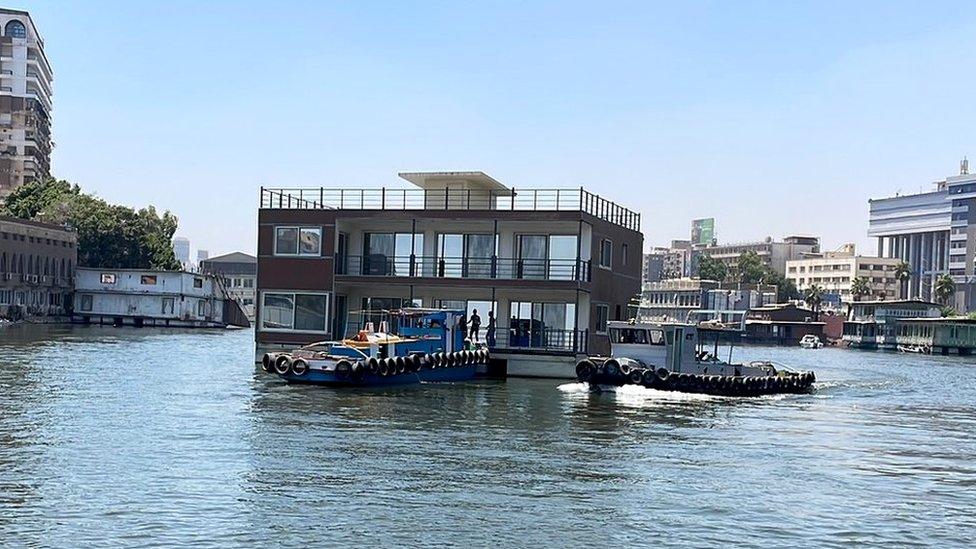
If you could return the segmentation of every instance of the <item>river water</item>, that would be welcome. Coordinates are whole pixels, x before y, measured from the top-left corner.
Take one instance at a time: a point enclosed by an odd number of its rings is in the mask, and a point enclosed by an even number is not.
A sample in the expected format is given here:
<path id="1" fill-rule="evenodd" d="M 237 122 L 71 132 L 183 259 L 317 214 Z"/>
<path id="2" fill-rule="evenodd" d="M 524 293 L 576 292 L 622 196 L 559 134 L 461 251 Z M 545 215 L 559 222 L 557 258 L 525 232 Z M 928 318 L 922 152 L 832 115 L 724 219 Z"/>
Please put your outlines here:
<path id="1" fill-rule="evenodd" d="M 770 358 L 818 372 L 816 394 L 752 399 L 679 396 L 636 388 L 615 394 L 590 394 L 571 382 L 517 379 L 377 390 L 338 390 L 282 384 L 253 365 L 251 331 L 172 331 L 101 327 L 16 326 L 0 330 L 0 542 L 5 546 L 291 546 L 327 545 L 550 546 L 738 546 L 966 545 L 976 533 L 976 360 L 957 357 L 933 357 L 832 349 L 741 348 L 736 358 Z"/>

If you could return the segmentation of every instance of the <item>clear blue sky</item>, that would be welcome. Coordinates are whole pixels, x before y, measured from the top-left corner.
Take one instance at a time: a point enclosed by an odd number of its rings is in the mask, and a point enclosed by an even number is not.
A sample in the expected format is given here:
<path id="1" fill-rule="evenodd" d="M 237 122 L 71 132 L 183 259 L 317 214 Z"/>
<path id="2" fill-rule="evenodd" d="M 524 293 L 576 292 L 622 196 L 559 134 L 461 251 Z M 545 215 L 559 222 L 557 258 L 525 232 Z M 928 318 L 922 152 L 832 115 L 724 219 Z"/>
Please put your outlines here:
<path id="1" fill-rule="evenodd" d="M 215 253 L 254 249 L 259 186 L 399 186 L 398 170 L 482 170 L 514 186 L 583 186 L 642 212 L 646 246 L 688 236 L 691 218 L 715 216 L 720 241 L 739 241 L 795 233 L 822 234 L 828 247 L 855 240 L 865 253 L 875 249 L 866 236 L 868 198 L 916 190 L 955 172 L 962 155 L 976 156 L 976 6 L 970 2 L 519 2 L 398 2 L 8 2 L 7 6 L 31 10 L 55 71 L 55 172 L 112 201 L 170 209 L 181 218 L 180 233 Z"/>

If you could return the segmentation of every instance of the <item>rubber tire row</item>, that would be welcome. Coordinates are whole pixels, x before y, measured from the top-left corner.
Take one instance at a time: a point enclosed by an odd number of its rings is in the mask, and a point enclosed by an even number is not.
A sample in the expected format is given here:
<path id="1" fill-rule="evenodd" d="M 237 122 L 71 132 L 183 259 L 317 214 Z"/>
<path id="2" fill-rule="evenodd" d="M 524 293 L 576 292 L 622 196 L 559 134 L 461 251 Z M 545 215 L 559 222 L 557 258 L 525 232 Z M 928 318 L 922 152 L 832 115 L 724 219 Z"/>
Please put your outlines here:
<path id="1" fill-rule="evenodd" d="M 379 359 L 372 357 L 364 361 L 340 360 L 336 365 L 336 377 L 341 380 L 362 380 L 368 372 L 384 377 L 406 373 L 414 373 L 424 369 L 430 369 L 463 366 L 474 364 L 487 363 L 490 356 L 487 350 L 480 349 L 443 353 L 423 354 L 417 353 L 407 356 L 402 356 Z M 283 376 L 291 373 L 297 376 L 304 376 L 308 371 L 308 362 L 301 358 L 294 359 L 286 353 L 266 353 L 262 359 L 262 370 L 268 373 L 276 373 Z"/>
<path id="2" fill-rule="evenodd" d="M 706 394 L 734 396 L 756 396 L 768 394 L 795 393 L 809 392 L 815 380 L 814 372 L 792 373 L 782 373 L 776 376 L 726 376 L 699 374 L 673 373 L 666 369 L 631 368 L 615 359 L 609 359 L 599 365 L 588 359 L 579 361 L 576 367 L 578 381 L 604 385 L 617 386 L 632 384 L 654 389 Z"/>

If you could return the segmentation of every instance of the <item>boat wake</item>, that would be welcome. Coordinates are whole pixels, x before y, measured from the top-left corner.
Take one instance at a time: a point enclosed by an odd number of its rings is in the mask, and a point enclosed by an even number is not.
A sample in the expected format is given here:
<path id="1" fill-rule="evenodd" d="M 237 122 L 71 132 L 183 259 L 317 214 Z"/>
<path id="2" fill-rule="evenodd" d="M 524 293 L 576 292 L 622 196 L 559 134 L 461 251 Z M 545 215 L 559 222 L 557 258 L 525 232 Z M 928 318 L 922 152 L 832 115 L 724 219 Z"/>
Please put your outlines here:
<path id="1" fill-rule="evenodd" d="M 654 401 L 659 402 L 680 402 L 735 401 L 741 400 L 756 401 L 776 401 L 785 399 L 793 395 L 787 394 L 773 394 L 747 397 L 716 395 L 659 390 L 636 385 L 611 386 L 601 387 L 599 391 L 592 390 L 590 384 L 577 382 L 559 385 L 558 390 L 564 393 L 572 395 L 603 394 L 612 395 L 616 399 L 630 403 Z"/>

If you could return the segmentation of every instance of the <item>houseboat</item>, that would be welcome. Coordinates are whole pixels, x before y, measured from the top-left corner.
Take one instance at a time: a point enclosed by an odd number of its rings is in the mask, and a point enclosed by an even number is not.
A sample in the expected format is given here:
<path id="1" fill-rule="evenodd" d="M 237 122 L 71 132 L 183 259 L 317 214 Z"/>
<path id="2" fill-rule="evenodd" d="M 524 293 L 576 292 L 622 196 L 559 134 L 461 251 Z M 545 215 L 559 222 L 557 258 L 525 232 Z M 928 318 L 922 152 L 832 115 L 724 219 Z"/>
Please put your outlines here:
<path id="1" fill-rule="evenodd" d="M 614 321 L 608 323 L 611 348 L 611 357 L 589 357 L 579 361 L 576 367 L 577 379 L 597 390 L 632 384 L 659 390 L 734 396 L 756 396 L 768 394 L 810 392 L 815 380 L 814 372 L 801 372 L 771 361 L 755 361 L 747 363 L 735 363 L 731 361 L 731 346 L 728 361 L 719 358 L 719 343 L 727 330 L 700 329 L 697 325 L 677 323 L 635 322 Z"/>
<path id="2" fill-rule="evenodd" d="M 474 377 L 477 365 L 487 363 L 489 357 L 487 348 L 471 348 L 460 323 L 465 311 L 457 310 L 438 310 L 413 308 L 391 311 L 386 316 L 390 319 L 380 321 L 378 330 L 371 321 L 356 336 L 340 341 L 324 341 L 304 346 L 289 353 L 266 353 L 261 361 L 264 372 L 274 373 L 287 382 L 306 383 L 336 386 L 378 386 L 401 385 L 425 382 L 444 382 L 469 380 Z M 391 321 L 396 324 L 395 334 L 390 328 Z"/>

